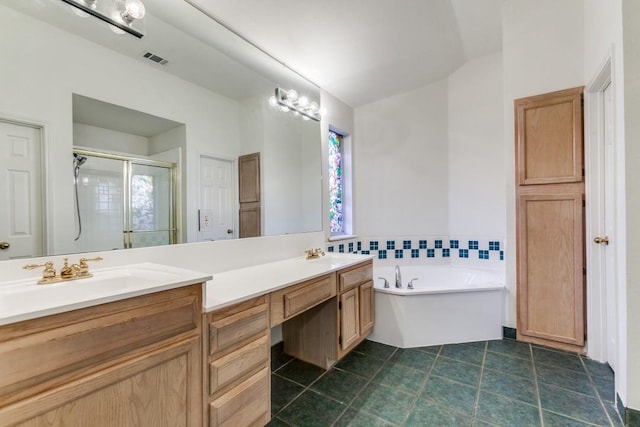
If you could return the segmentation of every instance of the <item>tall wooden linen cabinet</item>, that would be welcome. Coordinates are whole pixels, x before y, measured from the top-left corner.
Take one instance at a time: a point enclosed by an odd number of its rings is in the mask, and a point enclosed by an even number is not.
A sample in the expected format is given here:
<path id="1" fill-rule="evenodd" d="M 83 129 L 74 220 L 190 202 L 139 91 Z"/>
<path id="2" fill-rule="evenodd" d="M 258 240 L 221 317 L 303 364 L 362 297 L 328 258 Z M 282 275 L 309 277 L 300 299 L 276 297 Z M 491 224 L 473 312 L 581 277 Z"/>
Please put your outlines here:
<path id="1" fill-rule="evenodd" d="M 515 100 L 516 211 L 517 297 L 517 339 L 575 352 L 583 352 L 585 340 L 585 274 L 583 124 L 582 100 L 583 86 L 556 92 Z"/>

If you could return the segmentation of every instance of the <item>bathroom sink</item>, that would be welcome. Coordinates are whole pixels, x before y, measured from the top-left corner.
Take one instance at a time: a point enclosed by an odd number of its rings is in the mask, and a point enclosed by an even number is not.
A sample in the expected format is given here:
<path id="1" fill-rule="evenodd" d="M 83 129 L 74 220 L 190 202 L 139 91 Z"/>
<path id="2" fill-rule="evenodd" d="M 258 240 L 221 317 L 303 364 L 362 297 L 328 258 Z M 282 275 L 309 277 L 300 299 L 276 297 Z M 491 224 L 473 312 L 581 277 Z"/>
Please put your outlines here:
<path id="1" fill-rule="evenodd" d="M 150 263 L 143 263 L 123 267 L 99 269 L 92 270 L 93 277 L 42 285 L 36 284 L 37 278 L 7 283 L 0 283 L 0 324 L 16 321 L 39 316 L 117 300 L 176 287 L 190 283 L 203 282 L 211 278 L 202 273 Z"/>

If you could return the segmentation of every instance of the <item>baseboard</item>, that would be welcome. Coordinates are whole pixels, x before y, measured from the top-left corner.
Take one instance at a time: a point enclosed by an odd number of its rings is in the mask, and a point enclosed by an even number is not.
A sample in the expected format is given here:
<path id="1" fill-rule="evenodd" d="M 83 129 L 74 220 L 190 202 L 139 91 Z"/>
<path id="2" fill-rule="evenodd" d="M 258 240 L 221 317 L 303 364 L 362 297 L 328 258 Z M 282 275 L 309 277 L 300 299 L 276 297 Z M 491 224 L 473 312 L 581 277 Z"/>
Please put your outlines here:
<path id="1" fill-rule="evenodd" d="M 514 328 L 503 326 L 503 338 L 515 340 L 517 339 L 517 332 L 516 328 Z"/>
<path id="2" fill-rule="evenodd" d="M 621 400 L 619 395 L 617 395 L 617 404 L 616 404 L 618 412 L 621 417 L 625 427 L 640 427 L 640 411 L 633 409 L 624 407 Z"/>

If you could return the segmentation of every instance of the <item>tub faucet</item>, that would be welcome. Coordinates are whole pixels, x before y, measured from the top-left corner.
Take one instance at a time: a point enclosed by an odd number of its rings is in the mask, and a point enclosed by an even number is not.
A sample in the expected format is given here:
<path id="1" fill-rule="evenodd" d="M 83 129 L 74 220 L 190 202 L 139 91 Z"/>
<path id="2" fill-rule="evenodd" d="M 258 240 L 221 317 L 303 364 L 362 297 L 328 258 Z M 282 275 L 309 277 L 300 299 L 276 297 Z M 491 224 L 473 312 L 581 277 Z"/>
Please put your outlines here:
<path id="1" fill-rule="evenodd" d="M 395 287 L 398 288 L 402 288 L 402 282 L 400 268 L 397 264 L 395 267 Z"/>

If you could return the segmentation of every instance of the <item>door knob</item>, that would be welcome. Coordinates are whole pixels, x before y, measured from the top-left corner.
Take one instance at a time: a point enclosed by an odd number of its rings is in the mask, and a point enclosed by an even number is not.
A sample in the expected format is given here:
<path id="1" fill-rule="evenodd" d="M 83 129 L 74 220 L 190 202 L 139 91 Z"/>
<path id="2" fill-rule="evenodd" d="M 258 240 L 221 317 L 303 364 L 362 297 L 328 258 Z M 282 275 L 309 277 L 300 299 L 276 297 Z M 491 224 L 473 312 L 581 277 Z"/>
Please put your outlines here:
<path id="1" fill-rule="evenodd" d="M 609 243 L 609 241 L 608 237 L 604 236 L 606 237 L 596 237 L 595 236 L 594 241 L 596 244 L 600 244 L 604 243 L 606 245 L 610 244 Z"/>
<path id="2" fill-rule="evenodd" d="M 233 230 L 231 229 L 227 229 L 227 234 L 232 234 L 233 232 Z"/>
<path id="3" fill-rule="evenodd" d="M 0 250 L 5 250 L 9 248 L 10 247 L 10 243 L 8 242 L 3 242 L 5 241 L 1 242 L 0 243 Z"/>

